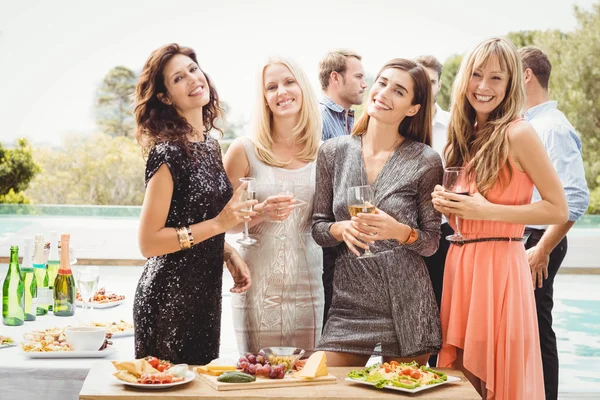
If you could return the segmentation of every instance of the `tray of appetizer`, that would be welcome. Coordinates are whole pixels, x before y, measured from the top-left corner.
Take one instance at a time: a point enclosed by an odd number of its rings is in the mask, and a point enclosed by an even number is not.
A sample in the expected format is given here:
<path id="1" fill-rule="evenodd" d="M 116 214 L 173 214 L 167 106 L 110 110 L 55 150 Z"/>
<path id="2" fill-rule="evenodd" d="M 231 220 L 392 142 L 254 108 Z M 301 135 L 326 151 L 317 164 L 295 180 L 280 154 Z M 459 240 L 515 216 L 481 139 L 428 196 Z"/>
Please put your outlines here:
<path id="1" fill-rule="evenodd" d="M 125 301 L 125 296 L 123 295 L 116 294 L 112 292 L 107 292 L 105 288 L 99 288 L 94 294 L 91 304 L 92 308 L 98 309 L 109 308 L 117 306 L 121 304 Z M 76 292 L 76 305 L 82 308 L 83 304 L 81 295 L 78 289 Z"/>
<path id="2" fill-rule="evenodd" d="M 283 348 L 279 347 L 270 352 L 266 349 L 261 350 L 258 354 L 249 353 L 239 359 L 237 365 L 223 365 L 219 363 L 211 363 L 207 365 L 196 367 L 195 371 L 198 378 L 216 390 L 220 391 L 310 385 L 335 384 L 337 380 L 334 376 L 329 374 L 327 369 L 325 353 L 320 351 L 314 353 L 304 362 L 297 362 L 298 354 L 303 352 L 295 352 L 290 348 Z"/>
<path id="3" fill-rule="evenodd" d="M 443 373 L 425 366 L 419 366 L 416 362 L 406 363 L 398 363 L 393 361 L 389 363 L 378 363 L 360 370 L 354 370 L 349 373 L 345 380 L 349 382 L 365 385 L 372 386 L 378 389 L 386 389 L 411 393 L 415 393 L 453 382 L 459 382 L 461 378 L 448 376 Z"/>
<path id="4" fill-rule="evenodd" d="M 195 378 L 194 373 L 190 371 L 187 364 L 182 364 L 174 365 L 167 361 L 161 360 L 155 357 L 148 357 L 144 359 L 139 359 L 132 361 L 112 361 L 116 371 L 113 375 L 118 383 L 133 387 L 145 389 L 162 389 L 184 384 L 188 383 Z"/>

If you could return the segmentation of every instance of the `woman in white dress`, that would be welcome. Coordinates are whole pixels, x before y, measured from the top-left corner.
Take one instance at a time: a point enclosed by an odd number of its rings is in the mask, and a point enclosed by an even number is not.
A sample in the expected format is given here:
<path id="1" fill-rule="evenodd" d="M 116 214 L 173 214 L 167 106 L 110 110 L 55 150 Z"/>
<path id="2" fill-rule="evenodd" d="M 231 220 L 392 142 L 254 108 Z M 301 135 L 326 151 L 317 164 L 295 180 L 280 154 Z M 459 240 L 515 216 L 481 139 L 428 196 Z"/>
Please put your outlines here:
<path id="1" fill-rule="evenodd" d="M 254 209 L 260 214 L 250 222 L 250 235 L 258 241 L 256 245 L 240 247 L 240 253 L 251 271 L 252 287 L 245 293 L 232 295 L 233 320 L 239 353 L 258 352 L 261 348 L 273 346 L 291 346 L 304 348 L 310 355 L 321 335 L 324 300 L 322 280 L 322 252 L 311 236 L 311 222 L 316 176 L 316 161 L 322 126 L 316 98 L 305 75 L 294 62 L 280 58 L 271 58 L 260 71 L 257 107 L 252 136 L 235 139 L 224 158 L 225 169 L 235 190 L 240 184 L 240 178 L 251 177 L 256 179 L 256 194 L 259 202 Z M 237 227 L 237 233 L 243 229 L 243 224 Z"/>

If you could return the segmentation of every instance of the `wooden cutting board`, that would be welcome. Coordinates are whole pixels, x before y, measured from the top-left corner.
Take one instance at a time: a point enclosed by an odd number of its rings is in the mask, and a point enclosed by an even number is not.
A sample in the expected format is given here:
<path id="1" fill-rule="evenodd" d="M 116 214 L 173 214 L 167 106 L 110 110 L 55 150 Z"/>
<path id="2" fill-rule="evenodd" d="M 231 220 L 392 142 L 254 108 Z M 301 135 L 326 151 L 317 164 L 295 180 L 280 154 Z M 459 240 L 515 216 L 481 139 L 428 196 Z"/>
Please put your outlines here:
<path id="1" fill-rule="evenodd" d="M 288 374 L 282 379 L 273 379 L 257 377 L 256 381 L 245 383 L 228 383 L 216 381 L 218 377 L 199 373 L 195 375 L 203 382 L 209 385 L 214 389 L 218 391 L 238 390 L 249 389 L 273 388 L 312 385 L 317 385 L 336 384 L 337 378 L 329 373 L 329 375 L 311 379 L 302 379 L 294 378 Z"/>

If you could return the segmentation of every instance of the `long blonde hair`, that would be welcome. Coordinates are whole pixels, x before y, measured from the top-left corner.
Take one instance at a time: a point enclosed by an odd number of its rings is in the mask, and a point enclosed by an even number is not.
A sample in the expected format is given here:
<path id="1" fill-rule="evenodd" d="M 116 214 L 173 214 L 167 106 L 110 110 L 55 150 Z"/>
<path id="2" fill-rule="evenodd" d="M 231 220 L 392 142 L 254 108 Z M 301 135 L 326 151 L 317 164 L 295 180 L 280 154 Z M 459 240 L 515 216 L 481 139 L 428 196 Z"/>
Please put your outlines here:
<path id="1" fill-rule="evenodd" d="M 451 113 L 451 117 L 448 129 L 448 142 L 444 150 L 447 168 L 467 165 L 467 173 L 474 178 L 479 192 L 485 195 L 493 186 L 499 178 L 501 169 L 508 163 L 508 143 L 506 132 L 509 125 L 523 114 L 526 102 L 521 60 L 514 45 L 509 40 L 502 38 L 491 38 L 481 43 L 467 56 L 463 60 L 453 86 Z M 467 97 L 467 89 L 474 69 L 485 65 L 493 55 L 497 57 L 501 70 L 507 73 L 508 81 L 505 97 L 499 105 L 491 112 L 485 125 L 477 127 L 475 132 L 476 114 Z M 512 177 L 512 167 L 508 164 L 509 181 Z"/>
<path id="2" fill-rule="evenodd" d="M 411 60 L 397 58 L 391 60 L 382 67 L 378 73 L 375 81 L 376 83 L 380 76 L 385 70 L 392 68 L 399 69 L 408 73 L 413 80 L 413 93 L 412 105 L 420 104 L 420 108 L 416 114 L 412 116 L 405 116 L 398 126 L 398 133 L 404 137 L 431 146 L 432 138 L 432 116 L 431 85 L 429 76 L 424 67 Z M 356 123 L 352 132 L 353 136 L 360 136 L 366 133 L 370 117 L 365 111 Z"/>
<path id="3" fill-rule="evenodd" d="M 269 107 L 265 102 L 264 90 L 264 73 L 267 67 L 273 64 L 281 64 L 287 67 L 295 78 L 299 85 L 303 96 L 299 122 L 293 129 L 293 134 L 295 142 L 303 145 L 302 150 L 296 155 L 299 160 L 309 162 L 316 160 L 319 143 L 322 133 L 322 122 L 316 97 L 306 76 L 296 63 L 290 60 L 279 57 L 272 57 L 261 67 L 258 79 L 258 85 L 255 114 L 252 129 L 252 137 L 257 157 L 263 162 L 270 166 L 283 167 L 290 162 L 278 160 L 272 150 L 273 141 L 272 132 L 273 115 Z"/>

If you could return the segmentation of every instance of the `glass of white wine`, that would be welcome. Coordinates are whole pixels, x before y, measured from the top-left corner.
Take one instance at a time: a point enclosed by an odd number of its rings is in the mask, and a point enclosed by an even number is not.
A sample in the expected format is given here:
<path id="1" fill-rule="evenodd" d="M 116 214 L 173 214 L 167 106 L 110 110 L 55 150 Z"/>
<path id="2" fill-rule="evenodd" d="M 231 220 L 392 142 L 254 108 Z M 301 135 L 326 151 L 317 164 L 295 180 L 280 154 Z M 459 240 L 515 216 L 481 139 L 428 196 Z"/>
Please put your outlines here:
<path id="1" fill-rule="evenodd" d="M 92 304 L 94 295 L 98 287 L 99 279 L 99 268 L 94 266 L 87 266 L 85 267 L 79 267 L 74 271 L 77 287 L 81 296 L 83 307 L 82 306 L 83 316 L 82 320 L 85 325 L 91 316 Z"/>
<path id="2" fill-rule="evenodd" d="M 256 182 L 255 178 L 245 177 L 240 179 L 240 183 L 247 183 L 246 189 L 242 191 L 240 198 L 240 202 L 248 201 L 249 200 L 253 200 L 257 198 L 256 187 Z M 237 244 L 238 243 L 245 246 L 250 246 L 256 244 L 257 240 L 249 236 L 249 221 L 247 218 L 245 221 L 245 229 L 243 235 L 243 237 L 237 240 Z M 248 208 L 242 210 L 244 211 L 252 211 L 253 207 L 252 206 Z"/>
<path id="3" fill-rule="evenodd" d="M 374 204 L 374 194 L 371 186 L 361 186 L 351 187 L 348 189 L 347 202 L 350 215 L 354 217 L 359 213 L 367 213 L 371 214 L 376 212 L 376 207 Z M 376 256 L 367 248 L 362 255 L 357 258 L 368 258 Z"/>

